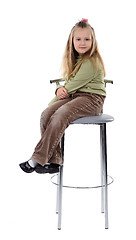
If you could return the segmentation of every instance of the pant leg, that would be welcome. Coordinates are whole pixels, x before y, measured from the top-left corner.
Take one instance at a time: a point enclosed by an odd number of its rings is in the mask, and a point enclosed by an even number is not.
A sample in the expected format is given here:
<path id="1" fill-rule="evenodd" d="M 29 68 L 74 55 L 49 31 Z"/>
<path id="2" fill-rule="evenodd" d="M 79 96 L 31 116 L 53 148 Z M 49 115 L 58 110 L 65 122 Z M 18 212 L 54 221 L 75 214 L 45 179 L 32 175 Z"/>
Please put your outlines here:
<path id="1" fill-rule="evenodd" d="M 62 154 L 61 150 L 60 141 L 59 143 L 56 148 L 56 150 L 55 148 L 52 156 L 49 160 L 48 162 L 50 163 L 54 163 L 57 164 L 62 165 Z"/>
<path id="2" fill-rule="evenodd" d="M 69 98 L 64 99 L 60 100 L 57 101 L 48 107 L 42 112 L 40 120 L 40 127 L 41 135 L 41 139 L 37 145 L 33 154 L 31 157 L 31 159 L 35 159 L 34 160 L 42 165 L 43 165 L 46 163 L 45 160 L 43 161 L 43 158 L 41 158 L 41 155 L 38 150 L 40 144 L 42 144 L 42 140 L 44 136 L 47 128 L 48 128 L 48 124 L 50 123 L 50 119 L 52 116 L 57 110 L 60 107 L 66 103 L 72 100 L 73 99 L 69 97 Z M 60 144 L 59 142 L 58 145 L 54 151 L 52 157 L 49 162 L 56 163 L 61 165 L 62 164 L 62 160 Z M 42 163 L 42 162 L 45 162 L 43 164 Z"/>
<path id="3" fill-rule="evenodd" d="M 60 107 L 71 100 L 70 98 L 66 98 L 66 99 L 59 100 L 54 103 L 48 107 L 42 112 L 40 122 L 41 138 L 44 133 L 48 125 L 49 121 L 51 117 L 59 107 Z"/>
<path id="4" fill-rule="evenodd" d="M 48 120 L 48 125 L 46 122 L 46 128 L 39 143 L 37 145 L 34 153 L 32 156 L 32 158 L 42 165 L 50 161 L 63 135 L 65 130 L 69 125 L 72 121 L 80 117 L 98 115 L 100 112 L 102 108 L 104 101 L 104 97 L 95 94 L 89 95 L 91 94 L 86 94 L 76 93 L 78 94 L 74 94 L 71 98 L 65 100 L 61 106 L 52 114 Z"/>
<path id="5" fill-rule="evenodd" d="M 50 118 L 59 107 L 72 100 L 70 99 L 72 98 L 65 98 L 67 99 L 63 99 L 56 102 L 51 105 L 46 109 L 42 112 L 40 122 L 41 137 L 42 137 L 48 125 Z M 51 163 L 62 164 L 62 155 L 61 151 L 60 142 L 54 151 L 52 156 L 48 162 Z"/>

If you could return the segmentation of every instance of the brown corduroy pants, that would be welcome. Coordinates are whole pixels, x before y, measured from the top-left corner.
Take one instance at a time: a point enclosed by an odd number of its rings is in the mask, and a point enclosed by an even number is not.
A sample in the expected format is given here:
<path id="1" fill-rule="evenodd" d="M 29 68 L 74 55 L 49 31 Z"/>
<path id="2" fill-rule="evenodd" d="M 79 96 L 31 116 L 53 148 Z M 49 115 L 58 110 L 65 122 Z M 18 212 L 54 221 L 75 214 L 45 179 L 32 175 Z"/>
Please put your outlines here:
<path id="1" fill-rule="evenodd" d="M 73 94 L 69 97 L 65 99 L 59 100 L 54 103 L 45 109 L 41 115 L 40 127 L 41 129 L 41 138 L 35 149 L 31 159 L 35 160 L 38 163 L 44 166 L 47 162 L 51 163 L 62 164 L 62 161 L 60 145 L 60 141 L 63 135 L 65 130 L 69 125 L 72 121 L 78 118 L 88 116 L 92 116 L 99 115 L 103 106 L 105 97 L 101 95 L 95 94 L 86 93 L 80 92 L 76 92 L 78 93 Z"/>

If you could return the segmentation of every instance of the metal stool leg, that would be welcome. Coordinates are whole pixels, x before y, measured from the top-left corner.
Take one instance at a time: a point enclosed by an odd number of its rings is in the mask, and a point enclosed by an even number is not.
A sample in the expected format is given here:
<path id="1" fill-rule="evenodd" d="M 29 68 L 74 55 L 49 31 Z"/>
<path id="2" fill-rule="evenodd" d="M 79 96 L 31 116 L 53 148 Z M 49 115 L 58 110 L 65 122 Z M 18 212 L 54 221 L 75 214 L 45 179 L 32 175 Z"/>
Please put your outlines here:
<path id="1" fill-rule="evenodd" d="M 57 191 L 56 204 L 56 214 L 58 214 L 58 210 L 59 198 L 59 183 L 60 175 L 60 171 L 57 176 Z"/>
<path id="2" fill-rule="evenodd" d="M 104 174 L 103 159 L 104 159 L 103 154 L 103 127 L 104 126 L 100 125 L 100 152 L 101 166 L 101 186 L 104 186 Z M 104 213 L 104 187 L 101 187 L 101 213 Z"/>
<path id="3" fill-rule="evenodd" d="M 104 123 L 102 124 L 103 128 L 103 154 L 104 160 L 103 158 L 104 162 L 103 160 L 104 174 L 104 198 L 105 210 L 104 208 L 105 212 L 105 229 L 108 229 L 109 228 L 108 217 L 108 182 L 107 177 L 108 179 L 107 170 L 107 148 L 106 133 L 106 123 Z"/>
<path id="4" fill-rule="evenodd" d="M 63 166 L 64 165 L 60 166 L 60 171 L 58 175 L 58 184 L 57 188 L 58 186 L 57 195 L 57 202 L 58 218 L 58 230 L 61 230 L 61 226 L 62 212 L 62 196 L 63 180 Z M 61 140 L 61 144 L 62 158 L 62 163 L 64 163 L 64 134 Z"/>
<path id="5" fill-rule="evenodd" d="M 59 180 L 59 184 L 58 188 L 59 186 L 58 193 L 59 196 L 58 201 L 58 230 L 61 230 L 61 225 L 62 211 L 62 189 L 63 185 L 62 187 L 63 183 L 63 166 L 60 167 Z"/>

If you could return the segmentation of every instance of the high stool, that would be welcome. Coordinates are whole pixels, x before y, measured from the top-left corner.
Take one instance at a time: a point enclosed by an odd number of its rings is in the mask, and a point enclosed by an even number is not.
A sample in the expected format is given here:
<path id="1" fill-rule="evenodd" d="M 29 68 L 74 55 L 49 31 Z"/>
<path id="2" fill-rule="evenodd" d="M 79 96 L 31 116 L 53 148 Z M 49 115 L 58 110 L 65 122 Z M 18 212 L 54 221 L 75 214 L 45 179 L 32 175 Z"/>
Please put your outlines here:
<path id="1" fill-rule="evenodd" d="M 109 229 L 108 212 L 108 185 L 112 183 L 114 178 L 110 177 L 112 182 L 108 183 L 107 163 L 107 148 L 106 129 L 106 124 L 113 121 L 114 119 L 112 116 L 101 113 L 99 116 L 95 116 L 85 117 L 79 118 L 73 121 L 71 124 L 92 124 L 99 125 L 100 127 L 100 145 L 101 165 L 101 186 L 95 186 L 97 187 L 101 187 L 101 212 L 106 214 L 105 215 L 105 229 Z M 62 207 L 62 188 L 65 187 L 70 187 L 68 186 L 63 186 L 63 175 L 64 155 L 64 144 L 65 132 L 61 140 L 61 147 L 63 164 L 60 168 L 59 172 L 57 175 L 57 183 L 52 182 L 57 185 L 57 202 L 56 207 L 57 205 L 58 221 L 58 230 L 62 229 L 61 228 Z M 105 84 L 108 83 L 113 83 L 113 81 L 107 80 L 105 80 Z M 49 82 L 57 82 L 61 80 L 59 79 L 57 80 L 52 80 Z M 82 187 L 75 187 L 78 188 L 84 188 Z M 53 179 L 55 175 L 51 178 Z M 86 188 L 90 188 L 88 187 L 83 187 Z"/>

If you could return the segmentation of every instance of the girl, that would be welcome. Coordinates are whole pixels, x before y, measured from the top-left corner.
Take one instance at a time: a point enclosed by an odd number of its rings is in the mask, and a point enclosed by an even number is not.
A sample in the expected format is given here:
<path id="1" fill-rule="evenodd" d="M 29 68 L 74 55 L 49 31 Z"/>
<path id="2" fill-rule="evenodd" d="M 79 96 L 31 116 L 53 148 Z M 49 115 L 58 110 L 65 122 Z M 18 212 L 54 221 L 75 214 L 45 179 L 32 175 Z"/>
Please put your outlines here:
<path id="1" fill-rule="evenodd" d="M 87 19 L 83 19 L 74 25 L 70 33 L 67 43 L 62 63 L 63 76 L 65 80 L 64 86 L 59 85 L 56 90 L 56 94 L 55 98 L 51 101 L 48 107 L 43 112 L 41 116 L 41 120 L 40 124 L 41 130 L 41 139 L 37 145 L 33 154 L 31 158 L 26 162 L 19 164 L 22 170 L 28 173 L 35 171 L 39 173 L 54 173 L 59 171 L 59 167 L 62 163 L 61 151 L 60 146 L 60 141 L 62 137 L 65 130 L 73 120 L 81 117 L 99 115 L 103 106 L 106 94 L 104 82 L 105 71 L 103 62 L 98 49 L 96 40 L 94 30 L 89 24 Z"/>

